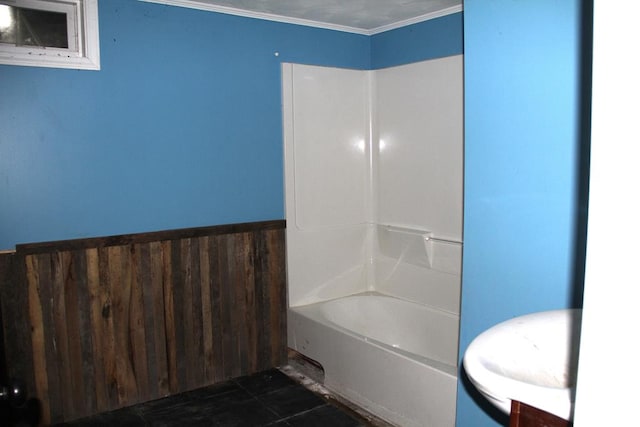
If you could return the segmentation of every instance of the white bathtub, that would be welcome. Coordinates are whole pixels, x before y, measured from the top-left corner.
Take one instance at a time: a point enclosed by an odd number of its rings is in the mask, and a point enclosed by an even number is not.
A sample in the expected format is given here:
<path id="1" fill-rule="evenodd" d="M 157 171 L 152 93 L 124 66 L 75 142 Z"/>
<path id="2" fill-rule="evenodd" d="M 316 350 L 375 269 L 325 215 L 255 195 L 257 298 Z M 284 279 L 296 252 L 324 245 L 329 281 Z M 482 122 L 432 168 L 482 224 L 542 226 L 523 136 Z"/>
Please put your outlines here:
<path id="1" fill-rule="evenodd" d="M 453 427 L 455 423 L 455 402 L 456 398 L 458 334 L 459 316 L 381 294 L 367 293 L 289 309 L 289 345 L 303 354 L 321 363 L 325 371 L 325 387 L 386 420 L 403 427 Z"/>

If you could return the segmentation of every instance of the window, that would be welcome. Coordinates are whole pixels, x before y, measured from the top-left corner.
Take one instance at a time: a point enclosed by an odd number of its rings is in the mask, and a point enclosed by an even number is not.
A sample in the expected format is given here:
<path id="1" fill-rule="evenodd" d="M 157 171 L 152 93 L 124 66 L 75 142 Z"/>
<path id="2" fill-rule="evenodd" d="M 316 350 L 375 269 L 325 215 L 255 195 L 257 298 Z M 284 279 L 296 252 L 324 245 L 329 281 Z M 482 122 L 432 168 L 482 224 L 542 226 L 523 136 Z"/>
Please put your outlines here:
<path id="1" fill-rule="evenodd" d="M 0 64 L 86 69 L 100 69 L 98 33 L 97 0 L 0 0 Z"/>

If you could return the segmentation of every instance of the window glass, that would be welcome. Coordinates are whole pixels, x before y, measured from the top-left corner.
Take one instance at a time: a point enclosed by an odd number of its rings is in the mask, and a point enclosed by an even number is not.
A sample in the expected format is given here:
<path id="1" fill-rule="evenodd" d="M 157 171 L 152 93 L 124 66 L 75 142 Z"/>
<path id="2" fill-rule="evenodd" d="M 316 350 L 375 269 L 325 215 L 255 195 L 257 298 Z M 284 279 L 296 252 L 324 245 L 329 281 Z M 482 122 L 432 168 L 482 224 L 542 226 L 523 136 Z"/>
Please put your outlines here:
<path id="1" fill-rule="evenodd" d="M 50 11 L 25 8 L 6 5 L 0 5 L 0 43 L 6 43 L 18 46 L 53 47 L 60 48 L 69 48 L 68 38 L 67 17 L 65 13 Z"/>

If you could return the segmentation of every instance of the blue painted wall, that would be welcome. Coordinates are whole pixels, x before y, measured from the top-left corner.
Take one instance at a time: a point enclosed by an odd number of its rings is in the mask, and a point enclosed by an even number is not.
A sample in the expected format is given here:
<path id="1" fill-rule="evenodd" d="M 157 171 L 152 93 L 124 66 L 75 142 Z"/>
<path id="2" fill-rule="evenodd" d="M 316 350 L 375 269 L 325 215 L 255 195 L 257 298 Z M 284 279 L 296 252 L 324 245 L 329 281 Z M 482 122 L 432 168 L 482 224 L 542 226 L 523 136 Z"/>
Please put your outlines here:
<path id="1" fill-rule="evenodd" d="M 365 36 L 127 0 L 99 1 L 101 71 L 84 71 L 0 65 L 0 249 L 13 248 L 16 243 L 87 237 L 279 218 L 284 218 L 280 84 L 280 61 L 286 61 L 364 69 L 370 68 L 370 39 Z"/>
<path id="2" fill-rule="evenodd" d="M 580 0 L 544 0 L 515 2 L 511 0 L 466 0 L 465 5 L 464 33 L 465 47 L 465 153 L 464 248 L 460 355 L 473 338 L 494 324 L 525 313 L 572 306 L 574 299 L 574 285 L 581 261 L 576 255 L 577 230 L 581 133 L 580 112 Z M 457 426 L 462 427 L 495 426 L 505 422 L 504 418 L 493 419 L 491 409 L 487 412 L 478 405 L 489 407 L 462 378 L 458 391 Z"/>
<path id="3" fill-rule="evenodd" d="M 371 38 L 371 63 L 373 69 L 377 69 L 437 58 L 446 57 L 463 53 L 463 13 L 455 13 L 449 15 L 374 35 Z"/>
<path id="4" fill-rule="evenodd" d="M 292 62 L 360 69 L 377 68 L 462 52 L 462 21 L 460 13 L 371 37 L 129 0 L 99 1 L 101 71 L 85 71 L 0 65 L 0 249 L 8 249 L 19 243 L 120 234 L 284 217 L 280 80 L 280 62 Z"/>

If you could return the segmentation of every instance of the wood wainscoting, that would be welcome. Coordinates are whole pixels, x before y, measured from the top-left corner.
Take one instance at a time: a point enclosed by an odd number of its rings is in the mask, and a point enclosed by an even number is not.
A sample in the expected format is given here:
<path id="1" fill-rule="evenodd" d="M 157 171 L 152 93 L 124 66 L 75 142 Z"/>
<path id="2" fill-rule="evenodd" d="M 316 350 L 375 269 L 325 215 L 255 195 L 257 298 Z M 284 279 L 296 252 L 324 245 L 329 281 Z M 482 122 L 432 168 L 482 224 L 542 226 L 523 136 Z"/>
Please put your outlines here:
<path id="1" fill-rule="evenodd" d="M 0 254 L 0 297 L 8 375 L 26 380 L 29 396 L 39 398 L 44 424 L 57 423 L 162 397 L 281 365 L 286 361 L 286 299 L 285 222 L 280 220 L 100 238 L 18 245 L 15 252 Z"/>

